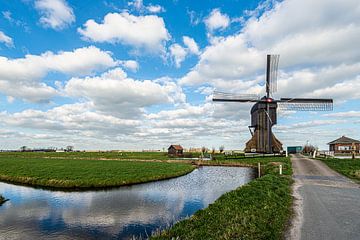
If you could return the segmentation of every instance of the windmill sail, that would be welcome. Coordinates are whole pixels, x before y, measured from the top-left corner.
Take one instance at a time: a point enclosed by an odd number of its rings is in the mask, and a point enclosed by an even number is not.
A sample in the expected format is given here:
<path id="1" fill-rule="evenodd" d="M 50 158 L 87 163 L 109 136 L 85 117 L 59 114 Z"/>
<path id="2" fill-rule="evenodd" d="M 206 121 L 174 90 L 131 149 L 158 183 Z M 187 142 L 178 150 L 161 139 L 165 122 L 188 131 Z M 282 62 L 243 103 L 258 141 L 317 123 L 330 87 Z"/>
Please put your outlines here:
<path id="1" fill-rule="evenodd" d="M 216 91 L 213 94 L 213 101 L 232 102 L 257 102 L 261 99 L 260 98 L 258 95 L 252 94 L 239 94 L 227 93 Z"/>
<path id="2" fill-rule="evenodd" d="M 277 101 L 278 105 L 279 108 L 283 110 L 305 111 L 332 111 L 333 109 L 333 100 L 331 99 L 321 99 L 301 98 L 281 98 L 281 99 Z"/>
<path id="3" fill-rule="evenodd" d="M 266 78 L 266 89 L 267 97 L 271 96 L 269 95 L 277 91 L 277 81 L 278 67 L 279 59 L 280 55 L 267 55 L 267 59 Z"/>

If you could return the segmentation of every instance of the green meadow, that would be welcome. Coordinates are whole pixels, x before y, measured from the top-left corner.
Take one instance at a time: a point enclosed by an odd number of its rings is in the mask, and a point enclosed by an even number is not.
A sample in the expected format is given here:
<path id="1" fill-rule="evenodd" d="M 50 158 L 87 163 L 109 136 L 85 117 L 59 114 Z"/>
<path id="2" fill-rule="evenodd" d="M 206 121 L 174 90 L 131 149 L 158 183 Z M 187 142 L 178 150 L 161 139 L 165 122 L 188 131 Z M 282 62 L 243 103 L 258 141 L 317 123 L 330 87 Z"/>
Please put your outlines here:
<path id="1" fill-rule="evenodd" d="M 327 158 L 328 159 L 321 158 L 317 158 L 321 160 L 331 168 L 336 171 L 354 180 L 359 182 L 360 180 L 360 159 L 347 159 Z"/>
<path id="2" fill-rule="evenodd" d="M 81 159 L 96 160 L 100 159 L 127 160 L 134 160 L 138 159 L 141 160 L 168 160 L 169 158 L 166 152 L 104 152 L 100 151 L 98 152 L 4 152 L 0 153 L 0 158 L 6 158 L 4 157 L 15 158 L 27 158 L 25 159 L 34 158 L 41 158 L 62 159 Z"/>
<path id="3" fill-rule="evenodd" d="M 160 162 L 127 161 L 127 160 L 120 161 L 108 160 L 91 160 L 77 159 L 69 156 L 67 159 L 50 158 L 40 158 L 30 154 L 31 158 L 26 154 L 19 157 L 9 156 L 0 154 L 0 180 L 3 181 L 29 185 L 46 187 L 65 188 L 82 188 L 113 187 L 132 184 L 164 179 L 183 175 L 192 171 L 195 168 L 189 164 Z"/>

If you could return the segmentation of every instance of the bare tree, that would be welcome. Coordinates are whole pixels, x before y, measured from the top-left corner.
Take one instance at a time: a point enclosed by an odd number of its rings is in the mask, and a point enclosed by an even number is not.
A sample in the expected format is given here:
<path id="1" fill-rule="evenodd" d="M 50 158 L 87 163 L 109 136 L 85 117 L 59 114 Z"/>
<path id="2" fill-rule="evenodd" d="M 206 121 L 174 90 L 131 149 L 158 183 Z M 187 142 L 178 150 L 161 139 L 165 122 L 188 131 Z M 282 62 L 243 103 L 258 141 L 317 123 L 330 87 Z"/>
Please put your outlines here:
<path id="1" fill-rule="evenodd" d="M 313 153 L 316 149 L 316 147 L 310 144 L 306 144 L 308 145 L 305 145 L 303 149 L 303 153 L 308 154 Z"/>

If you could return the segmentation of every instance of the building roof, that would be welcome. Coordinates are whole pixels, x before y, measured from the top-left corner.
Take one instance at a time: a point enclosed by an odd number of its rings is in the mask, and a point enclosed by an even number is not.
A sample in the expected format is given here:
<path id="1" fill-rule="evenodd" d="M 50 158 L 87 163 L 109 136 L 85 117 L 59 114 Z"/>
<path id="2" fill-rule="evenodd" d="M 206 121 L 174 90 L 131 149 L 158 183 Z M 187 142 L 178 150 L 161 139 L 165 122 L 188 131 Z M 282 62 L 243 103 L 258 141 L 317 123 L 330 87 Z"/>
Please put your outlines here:
<path id="1" fill-rule="evenodd" d="M 183 150 L 183 147 L 180 145 L 169 145 L 171 146 L 167 149 L 170 149 L 172 147 L 177 150 Z"/>
<path id="2" fill-rule="evenodd" d="M 350 138 L 343 136 L 333 141 L 328 143 L 329 145 L 332 144 L 345 144 L 360 143 L 360 141 Z"/>

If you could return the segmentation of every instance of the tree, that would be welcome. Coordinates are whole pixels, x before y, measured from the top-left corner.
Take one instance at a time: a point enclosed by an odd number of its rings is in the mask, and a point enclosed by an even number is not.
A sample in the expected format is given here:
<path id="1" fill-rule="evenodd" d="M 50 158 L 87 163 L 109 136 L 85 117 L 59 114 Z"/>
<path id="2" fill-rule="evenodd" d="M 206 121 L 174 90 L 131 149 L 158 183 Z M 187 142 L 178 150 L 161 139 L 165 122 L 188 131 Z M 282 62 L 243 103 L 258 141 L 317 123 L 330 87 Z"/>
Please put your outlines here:
<path id="1" fill-rule="evenodd" d="M 225 148 L 222 144 L 219 148 L 220 153 L 223 153 Z"/>
<path id="2" fill-rule="evenodd" d="M 74 146 L 67 146 L 66 149 L 67 152 L 72 152 L 74 150 Z"/>
<path id="3" fill-rule="evenodd" d="M 310 144 L 306 144 L 308 145 L 305 145 L 303 149 L 303 153 L 308 154 L 313 153 L 316 149 L 316 147 Z"/>
<path id="4" fill-rule="evenodd" d="M 207 149 L 204 145 L 201 149 L 201 151 L 203 155 L 207 152 Z"/>
<path id="5" fill-rule="evenodd" d="M 20 151 L 23 152 L 27 151 L 27 146 L 22 146 L 21 148 L 20 146 Z"/>

